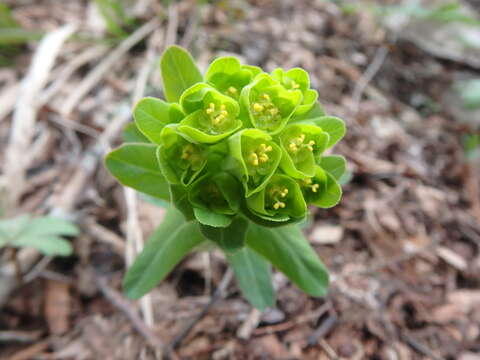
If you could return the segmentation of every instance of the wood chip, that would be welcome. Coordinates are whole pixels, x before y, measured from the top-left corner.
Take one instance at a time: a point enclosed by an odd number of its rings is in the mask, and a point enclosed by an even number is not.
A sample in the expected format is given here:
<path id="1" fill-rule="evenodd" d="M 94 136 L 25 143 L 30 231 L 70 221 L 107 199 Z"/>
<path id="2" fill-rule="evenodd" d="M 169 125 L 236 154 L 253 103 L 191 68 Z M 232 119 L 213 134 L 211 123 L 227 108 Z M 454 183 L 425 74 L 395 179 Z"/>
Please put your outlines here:
<path id="1" fill-rule="evenodd" d="M 312 243 L 325 245 L 326 244 L 334 244 L 339 242 L 342 238 L 344 233 L 344 229 L 340 226 L 332 225 L 321 225 L 323 226 L 318 226 L 314 228 L 310 236 Z"/>
<path id="2" fill-rule="evenodd" d="M 50 333 L 56 335 L 60 335 L 69 330 L 70 326 L 70 321 L 69 321 L 71 305 L 71 301 L 69 289 L 69 285 L 67 283 L 55 280 L 48 280 L 47 282 L 45 300 L 45 315 Z"/>
<path id="3" fill-rule="evenodd" d="M 465 259 L 458 254 L 446 247 L 437 247 L 436 251 L 440 258 L 441 258 L 450 265 L 457 269 L 461 271 L 463 271 L 467 269 L 468 265 Z"/>

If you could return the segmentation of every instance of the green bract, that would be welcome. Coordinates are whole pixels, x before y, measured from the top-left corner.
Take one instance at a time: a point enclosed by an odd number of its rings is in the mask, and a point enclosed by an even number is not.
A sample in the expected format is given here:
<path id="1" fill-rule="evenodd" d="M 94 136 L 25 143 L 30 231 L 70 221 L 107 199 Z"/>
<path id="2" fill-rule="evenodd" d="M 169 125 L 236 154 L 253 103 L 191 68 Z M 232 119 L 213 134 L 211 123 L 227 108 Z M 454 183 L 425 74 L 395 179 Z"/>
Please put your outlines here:
<path id="1" fill-rule="evenodd" d="M 189 53 L 177 46 L 167 48 L 161 59 L 161 68 L 166 101 L 153 97 L 146 97 L 137 103 L 133 112 L 135 122 L 128 125 L 124 133 L 125 144 L 114 150 L 106 158 L 106 166 L 122 184 L 172 204 L 164 221 L 152 235 L 147 245 L 127 274 L 124 284 L 127 296 L 138 299 L 162 280 L 185 255 L 205 243 L 213 244 L 225 252 L 227 261 L 233 268 L 244 296 L 259 309 L 274 305 L 274 292 L 271 282 L 271 265 L 276 267 L 303 290 L 313 296 L 324 296 L 328 285 L 328 274 L 323 264 L 295 224 L 306 219 L 309 204 L 324 208 L 332 207 L 340 201 L 342 191 L 338 181 L 346 170 L 346 160 L 341 156 L 323 154 L 345 135 L 345 124 L 341 119 L 327 115 L 317 99 L 318 93 L 311 88 L 308 73 L 298 67 L 290 70 L 276 69 L 270 75 L 258 67 L 242 64 L 234 56 L 214 59 L 203 76 Z"/>
<path id="2" fill-rule="evenodd" d="M 282 130 L 292 116 L 302 100 L 302 93 L 298 90 L 288 90 L 281 84 L 269 75 L 265 73 L 258 74 L 253 82 L 243 89 L 240 97 L 240 101 L 247 111 L 250 122 L 254 127 L 272 134 L 276 134 Z"/>
<path id="3" fill-rule="evenodd" d="M 318 94 L 316 90 L 310 88 L 310 81 L 308 73 L 304 70 L 300 68 L 295 68 L 285 71 L 280 68 L 276 68 L 272 73 L 272 77 L 279 81 L 285 88 L 291 91 L 300 90 L 303 96 L 300 104 L 297 108 L 295 112 L 296 115 L 302 115 L 308 112 L 313 106 L 316 102 L 318 98 Z"/>
<path id="4" fill-rule="evenodd" d="M 251 82 L 255 76 L 262 72 L 260 68 L 253 66 L 245 65 L 241 65 L 238 59 L 231 57 L 222 57 L 212 62 L 205 75 L 205 80 L 214 87 L 224 94 L 229 96 L 235 99 L 239 98 L 242 89 Z"/>
<path id="5" fill-rule="evenodd" d="M 280 147 L 273 141 L 271 136 L 260 130 L 254 129 L 246 129 L 237 133 L 233 136 L 229 138 L 230 154 L 235 162 L 232 171 L 240 179 L 244 186 L 246 197 L 250 196 L 263 188 L 268 180 L 276 171 L 282 156 Z"/>

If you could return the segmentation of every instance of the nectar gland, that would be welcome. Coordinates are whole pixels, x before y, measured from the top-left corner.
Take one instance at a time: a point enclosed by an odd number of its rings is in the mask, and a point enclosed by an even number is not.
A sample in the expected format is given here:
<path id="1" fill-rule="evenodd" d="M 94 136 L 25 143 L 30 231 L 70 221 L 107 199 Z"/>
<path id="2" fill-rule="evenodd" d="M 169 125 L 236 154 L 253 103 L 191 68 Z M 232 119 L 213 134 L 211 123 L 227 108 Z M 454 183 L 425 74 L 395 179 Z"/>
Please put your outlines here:
<path id="1" fill-rule="evenodd" d="M 238 94 L 238 90 L 235 87 L 231 86 L 227 89 L 227 93 L 231 96 L 236 96 Z"/>

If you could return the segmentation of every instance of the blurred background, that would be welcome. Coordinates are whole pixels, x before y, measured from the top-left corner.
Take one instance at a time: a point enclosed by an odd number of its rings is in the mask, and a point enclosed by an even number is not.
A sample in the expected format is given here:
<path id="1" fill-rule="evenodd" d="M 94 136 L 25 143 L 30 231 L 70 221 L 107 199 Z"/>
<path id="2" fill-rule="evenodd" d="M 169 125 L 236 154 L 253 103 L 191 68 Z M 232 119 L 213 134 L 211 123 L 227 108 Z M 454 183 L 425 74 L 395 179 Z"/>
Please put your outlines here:
<path id="1" fill-rule="evenodd" d="M 161 359 L 162 349 L 171 348 L 171 359 L 480 359 L 480 52 L 480 2 L 476 0 L 449 1 L 195 0 L 172 1 L 148 0 L 13 0 L 0 2 L 0 216 L 4 219 L 0 234 L 0 359 Z M 233 55 L 266 69 L 300 67 L 307 69 L 328 113 L 344 118 L 348 126 L 347 136 L 334 150 L 348 159 L 348 176 L 344 177 L 344 199 L 331 210 L 314 209 L 305 233 L 333 275 L 329 295 L 322 299 L 309 298 L 278 273 L 273 277 L 278 293 L 277 307 L 259 314 L 241 296 L 235 283 L 224 279 L 226 264 L 220 253 L 192 254 L 159 286 L 139 303 L 129 302 L 121 295 L 121 276 L 165 211 L 151 200 L 121 187 L 103 168 L 103 154 L 121 142 L 123 128 L 131 121 L 131 105 L 144 95 L 163 97 L 157 60 L 165 47 L 175 42 L 191 50 L 203 71 L 216 56 Z M 24 239 L 21 247 L 10 247 L 8 237 L 21 227 L 69 235 L 73 249 L 60 239 L 53 248 L 39 249 L 32 239 Z M 31 221 L 48 215 L 59 216 L 77 225 L 79 230 L 35 228 Z"/>

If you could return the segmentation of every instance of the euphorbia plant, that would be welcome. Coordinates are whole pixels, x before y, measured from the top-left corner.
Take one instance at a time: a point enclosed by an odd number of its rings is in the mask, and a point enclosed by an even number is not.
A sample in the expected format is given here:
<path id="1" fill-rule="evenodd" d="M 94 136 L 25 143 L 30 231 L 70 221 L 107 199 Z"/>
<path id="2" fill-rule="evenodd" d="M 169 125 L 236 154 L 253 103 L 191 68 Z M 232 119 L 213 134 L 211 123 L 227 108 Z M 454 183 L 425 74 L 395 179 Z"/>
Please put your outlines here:
<path id="1" fill-rule="evenodd" d="M 243 294 L 258 309 L 274 306 L 274 292 L 271 281 L 270 263 L 282 272 L 305 292 L 313 296 L 325 296 L 328 283 L 328 274 L 323 264 L 302 234 L 298 226 L 308 216 L 308 204 L 328 209 L 338 203 L 342 193 L 338 180 L 345 170 L 345 158 L 335 155 L 324 155 L 325 151 L 335 145 L 345 134 L 345 125 L 341 119 L 326 115 L 317 100 L 318 94 L 311 88 L 308 73 L 298 68 L 289 70 L 277 69 L 270 74 L 257 67 L 242 64 L 235 57 L 223 57 L 213 61 L 203 77 L 188 52 L 173 45 L 165 51 L 160 62 L 166 101 L 149 97 L 138 102 L 133 112 L 135 121 L 127 127 L 125 135 L 126 143 L 110 153 L 106 159 L 106 166 L 121 183 L 171 204 L 163 221 L 151 237 L 124 279 L 124 288 L 129 298 L 139 298 L 163 280 L 178 262 L 195 248 L 208 249 L 204 244 L 213 244 L 222 250 L 233 269 Z"/>

